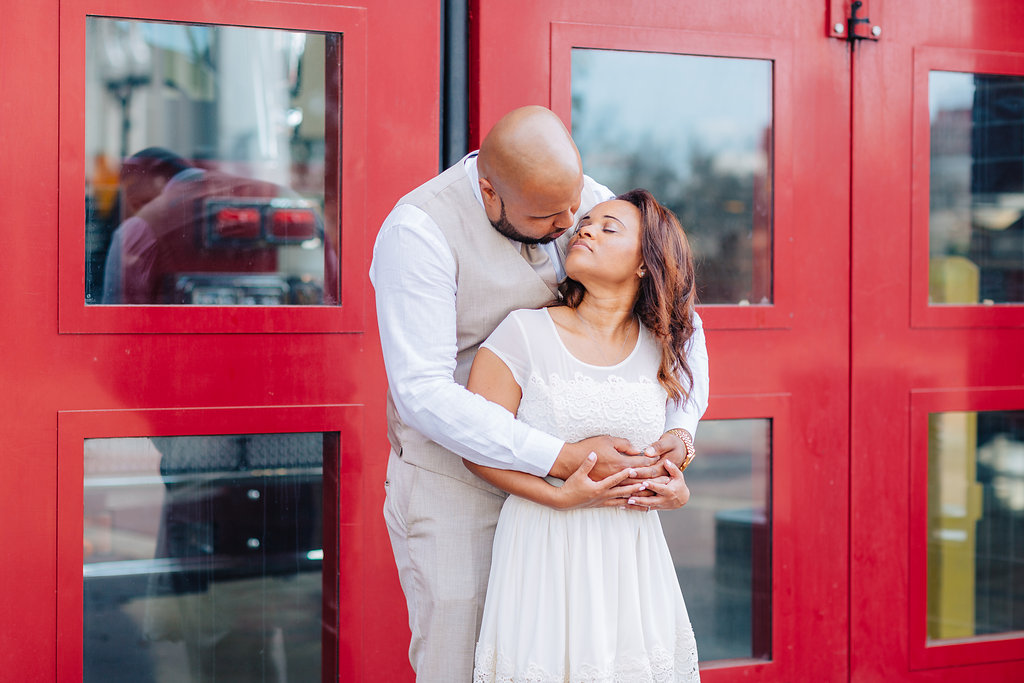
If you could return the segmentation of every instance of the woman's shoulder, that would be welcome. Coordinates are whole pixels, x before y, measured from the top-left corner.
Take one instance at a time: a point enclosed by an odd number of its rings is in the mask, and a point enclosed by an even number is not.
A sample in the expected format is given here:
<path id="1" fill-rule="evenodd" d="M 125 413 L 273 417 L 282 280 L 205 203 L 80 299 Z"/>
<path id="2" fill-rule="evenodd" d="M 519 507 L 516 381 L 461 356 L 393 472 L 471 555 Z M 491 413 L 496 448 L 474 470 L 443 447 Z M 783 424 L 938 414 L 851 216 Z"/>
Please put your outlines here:
<path id="1" fill-rule="evenodd" d="M 513 321 L 522 326 L 529 328 L 533 328 L 539 325 L 547 324 L 548 318 L 548 308 L 534 309 L 530 308 L 512 310 L 505 319 L 507 321 Z"/>

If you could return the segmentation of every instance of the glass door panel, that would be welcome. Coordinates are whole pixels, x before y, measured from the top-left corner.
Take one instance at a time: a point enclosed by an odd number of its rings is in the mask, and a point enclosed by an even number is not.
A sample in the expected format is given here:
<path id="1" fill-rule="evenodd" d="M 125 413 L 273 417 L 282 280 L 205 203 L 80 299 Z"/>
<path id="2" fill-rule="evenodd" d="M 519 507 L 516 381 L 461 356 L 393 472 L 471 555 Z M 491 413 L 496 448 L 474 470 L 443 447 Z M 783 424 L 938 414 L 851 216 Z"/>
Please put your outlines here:
<path id="1" fill-rule="evenodd" d="M 1024 121 L 1024 76 L 931 70 L 928 80 L 929 113 L 930 117 L 929 304 L 1024 304 Z"/>
<path id="2" fill-rule="evenodd" d="M 107 683 L 138 681 L 184 681 L 321 680 L 321 663 L 336 657 L 335 644 L 322 638 L 334 628 L 325 623 L 324 605 L 335 605 L 337 580 L 323 573 L 325 517 L 338 514 L 324 506 L 324 463 L 338 439 L 323 433 L 87 439 L 84 443 L 83 608 L 83 680 Z M 337 521 L 328 518 L 326 528 L 336 528 Z"/>
<path id="3" fill-rule="evenodd" d="M 304 305 L 338 303 L 338 254 L 324 247 L 337 244 L 338 216 L 325 213 L 338 206 L 334 151 L 328 154 L 328 141 L 335 141 L 341 94 L 332 76 L 341 69 L 341 35 L 239 27 L 138 21 L 91 16 L 86 19 L 85 177 L 86 183 L 86 304 Z"/>
<path id="4" fill-rule="evenodd" d="M 928 415 L 928 644 L 1024 631 L 1024 467 L 1024 411 L 939 412 Z"/>
<path id="5" fill-rule="evenodd" d="M 752 659 L 770 660 L 772 655 L 771 570 L 771 420 L 763 419 L 705 420 L 700 425 L 700 453 L 686 472 L 692 500 L 681 510 L 660 514 L 692 623 L 697 634 L 701 661 Z"/>
<path id="6" fill-rule="evenodd" d="M 572 52 L 572 132 L 588 173 L 619 193 L 638 187 L 646 188 L 677 214 L 694 248 L 698 266 L 699 298 L 703 304 L 772 304 L 772 142 L 772 61 L 675 54 L 574 48 Z"/>

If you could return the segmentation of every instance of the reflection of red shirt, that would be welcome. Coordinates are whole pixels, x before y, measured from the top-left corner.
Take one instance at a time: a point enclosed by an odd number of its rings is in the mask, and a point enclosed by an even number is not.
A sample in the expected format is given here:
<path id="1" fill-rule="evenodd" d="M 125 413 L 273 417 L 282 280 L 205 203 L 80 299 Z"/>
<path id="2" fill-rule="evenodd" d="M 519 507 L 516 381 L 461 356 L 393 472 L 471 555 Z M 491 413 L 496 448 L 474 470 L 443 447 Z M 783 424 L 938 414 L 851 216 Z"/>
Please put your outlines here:
<path id="1" fill-rule="evenodd" d="M 180 174 L 167 183 L 162 193 L 121 225 L 121 304 L 146 304 L 161 303 L 167 291 L 166 277 L 177 273 L 194 272 L 259 273 L 276 271 L 276 249 L 272 247 L 249 248 L 223 247 L 205 248 L 203 241 L 203 200 L 213 198 L 255 198 L 270 199 L 284 195 L 287 191 L 272 183 L 233 176 L 217 172 L 198 171 Z"/>

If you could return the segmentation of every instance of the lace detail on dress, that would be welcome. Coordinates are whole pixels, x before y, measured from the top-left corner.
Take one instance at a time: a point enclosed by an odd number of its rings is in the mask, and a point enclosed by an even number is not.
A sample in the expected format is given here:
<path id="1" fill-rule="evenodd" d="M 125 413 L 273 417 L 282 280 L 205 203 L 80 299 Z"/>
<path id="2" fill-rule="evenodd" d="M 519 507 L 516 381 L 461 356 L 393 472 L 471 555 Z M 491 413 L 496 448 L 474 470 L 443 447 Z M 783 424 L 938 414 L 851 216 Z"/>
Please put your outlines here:
<path id="1" fill-rule="evenodd" d="M 696 646 L 692 629 L 677 632 L 674 654 L 659 646 L 644 655 L 619 656 L 613 665 L 602 667 L 586 663 L 572 672 L 546 670 L 538 664 L 532 662 L 525 671 L 517 672 L 512 662 L 498 653 L 493 647 L 478 647 L 476 651 L 473 683 L 694 683 L 700 681 Z"/>
<path id="2" fill-rule="evenodd" d="M 571 442 L 598 435 L 609 434 L 629 439 L 635 446 L 642 447 L 658 439 L 663 433 L 667 395 L 663 387 L 646 376 L 633 381 L 611 374 L 601 381 L 577 371 L 569 380 L 553 372 L 546 379 L 533 373 L 529 378 L 520 403 L 518 415 L 521 420 L 539 429 Z"/>

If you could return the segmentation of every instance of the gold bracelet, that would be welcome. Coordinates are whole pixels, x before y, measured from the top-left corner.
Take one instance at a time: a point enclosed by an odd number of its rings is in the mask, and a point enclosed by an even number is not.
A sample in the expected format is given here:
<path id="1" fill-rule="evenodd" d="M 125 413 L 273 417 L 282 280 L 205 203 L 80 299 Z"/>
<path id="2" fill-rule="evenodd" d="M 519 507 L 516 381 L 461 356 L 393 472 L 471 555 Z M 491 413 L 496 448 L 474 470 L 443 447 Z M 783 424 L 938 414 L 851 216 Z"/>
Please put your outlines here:
<path id="1" fill-rule="evenodd" d="M 678 437 L 684 444 L 686 452 L 686 457 L 680 469 L 684 469 L 688 466 L 695 456 L 695 450 L 690 433 L 683 429 L 679 428 L 668 429 L 666 433 L 670 433 Z"/>

